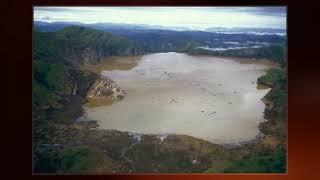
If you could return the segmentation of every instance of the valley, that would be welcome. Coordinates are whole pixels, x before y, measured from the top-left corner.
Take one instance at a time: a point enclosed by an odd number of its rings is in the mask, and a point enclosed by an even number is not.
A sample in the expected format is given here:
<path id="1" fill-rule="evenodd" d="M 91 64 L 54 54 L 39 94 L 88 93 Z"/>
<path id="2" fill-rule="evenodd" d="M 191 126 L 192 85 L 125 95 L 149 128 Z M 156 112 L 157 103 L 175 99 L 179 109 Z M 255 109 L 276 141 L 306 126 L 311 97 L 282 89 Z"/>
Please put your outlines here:
<path id="1" fill-rule="evenodd" d="M 275 36 L 275 46 L 250 49 L 240 49 L 223 52 L 208 53 L 196 50 L 193 36 L 182 36 L 183 41 L 168 47 L 167 37 L 171 41 L 175 36 L 164 35 L 164 39 L 143 38 L 149 33 L 142 33 L 142 42 L 138 38 L 76 26 L 69 26 L 54 32 L 44 32 L 34 31 L 34 63 L 33 130 L 34 170 L 39 173 L 134 173 L 167 172 L 171 173 L 196 172 L 285 172 L 286 160 L 286 99 L 287 95 L 285 61 L 283 46 L 285 39 Z M 93 94 L 100 94 L 103 99 L 88 100 L 88 94 L 102 75 L 112 80 L 100 83 L 101 89 L 96 89 Z M 124 90 L 124 97 L 113 99 L 115 93 Z M 257 85 L 263 85 L 268 88 L 257 89 Z M 264 63 L 265 58 L 274 63 Z"/>

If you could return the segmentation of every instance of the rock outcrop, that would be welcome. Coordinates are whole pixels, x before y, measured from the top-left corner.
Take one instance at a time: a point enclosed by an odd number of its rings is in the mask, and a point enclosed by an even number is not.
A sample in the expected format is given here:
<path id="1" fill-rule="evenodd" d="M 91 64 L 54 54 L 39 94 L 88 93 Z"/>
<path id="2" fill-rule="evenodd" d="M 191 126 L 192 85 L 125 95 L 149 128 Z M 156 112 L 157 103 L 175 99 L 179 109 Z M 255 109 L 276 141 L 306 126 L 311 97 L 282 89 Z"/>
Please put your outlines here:
<path id="1" fill-rule="evenodd" d="M 103 52 L 102 54 L 103 50 L 102 48 L 96 48 L 88 47 L 83 50 L 82 57 L 85 64 L 96 64 L 100 62 L 101 62 L 101 61 L 104 57 Z"/>
<path id="2" fill-rule="evenodd" d="M 261 99 L 263 103 L 264 103 L 266 107 L 265 106 L 266 110 L 272 110 L 274 107 L 274 103 L 270 100 L 268 100 L 268 99 L 264 97 L 264 98 Z"/>
<path id="3" fill-rule="evenodd" d="M 118 100 L 122 99 L 125 95 L 125 91 L 120 88 L 114 81 L 107 77 L 101 76 L 101 78 L 100 76 L 89 90 L 87 94 L 87 98 L 94 99 L 101 99 Z"/>

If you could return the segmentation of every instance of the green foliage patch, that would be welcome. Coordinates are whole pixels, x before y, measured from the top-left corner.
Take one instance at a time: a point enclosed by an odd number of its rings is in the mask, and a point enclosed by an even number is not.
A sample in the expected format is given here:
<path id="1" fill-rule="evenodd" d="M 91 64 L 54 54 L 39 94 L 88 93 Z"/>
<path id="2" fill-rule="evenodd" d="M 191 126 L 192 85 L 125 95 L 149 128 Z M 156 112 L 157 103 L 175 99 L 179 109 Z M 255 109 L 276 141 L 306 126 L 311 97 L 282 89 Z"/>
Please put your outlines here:
<path id="1" fill-rule="evenodd" d="M 282 68 L 283 69 L 278 69 L 272 68 L 270 69 L 269 69 L 265 75 L 258 78 L 258 83 L 271 87 L 273 87 L 277 82 L 281 80 L 285 80 L 286 73 L 286 69 Z"/>
<path id="2" fill-rule="evenodd" d="M 34 85 L 33 89 L 34 99 L 34 104 L 39 107 L 47 107 L 55 103 L 59 98 L 59 96 L 68 94 L 70 91 L 69 85 L 70 81 L 69 76 L 68 69 L 65 65 L 61 64 L 53 64 L 39 61 L 35 59 L 34 64 Z"/>
<path id="3" fill-rule="evenodd" d="M 96 149 L 85 146 L 75 146 L 77 147 L 73 147 L 62 150 L 58 155 L 58 171 L 61 171 L 65 173 L 76 173 L 95 172 L 99 167 L 103 161 L 105 157 L 98 156 L 102 154 L 96 150 Z"/>
<path id="4" fill-rule="evenodd" d="M 223 171 L 223 172 L 228 173 L 284 173 L 286 170 L 286 154 L 284 150 L 277 150 L 273 152 L 266 152 L 254 154 L 250 154 L 250 155 L 244 157 L 240 160 L 228 163 Z"/>
<path id="5" fill-rule="evenodd" d="M 273 44 L 271 45 L 258 48 L 249 48 L 237 49 L 233 49 L 222 51 L 214 51 L 198 48 L 194 48 L 188 49 L 187 53 L 197 55 L 203 55 L 224 56 L 234 57 L 251 58 L 263 58 L 272 60 L 274 62 L 278 63 L 282 66 L 286 66 L 286 47 L 283 45 L 277 44 Z"/>

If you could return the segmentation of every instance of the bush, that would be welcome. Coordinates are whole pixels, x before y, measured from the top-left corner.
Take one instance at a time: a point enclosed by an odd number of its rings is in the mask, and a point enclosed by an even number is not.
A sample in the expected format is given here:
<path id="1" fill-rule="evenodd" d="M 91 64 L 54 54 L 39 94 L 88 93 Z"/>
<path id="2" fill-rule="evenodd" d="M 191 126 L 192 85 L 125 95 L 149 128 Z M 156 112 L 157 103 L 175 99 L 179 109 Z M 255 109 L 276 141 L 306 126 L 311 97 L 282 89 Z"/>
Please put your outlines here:
<path id="1" fill-rule="evenodd" d="M 34 84 L 33 91 L 34 97 L 33 95 L 34 104 L 40 108 L 42 107 L 46 107 L 50 106 L 55 103 L 61 95 L 65 95 L 71 92 L 69 87 L 70 83 L 68 69 L 65 65 L 61 64 L 55 64 L 47 63 L 35 60 L 34 63 L 34 78 L 33 82 Z"/>
<path id="2" fill-rule="evenodd" d="M 273 87 L 278 81 L 286 79 L 285 78 L 286 74 L 286 70 L 284 69 L 278 69 L 270 68 L 265 75 L 258 78 L 258 83 L 261 84 L 271 87 Z"/>
<path id="3" fill-rule="evenodd" d="M 278 150 L 270 152 L 263 152 L 256 154 L 250 154 L 250 156 L 245 157 L 238 161 L 228 163 L 227 167 L 224 170 L 225 173 L 285 173 L 286 169 L 286 153 L 284 149 L 280 150 Z"/>

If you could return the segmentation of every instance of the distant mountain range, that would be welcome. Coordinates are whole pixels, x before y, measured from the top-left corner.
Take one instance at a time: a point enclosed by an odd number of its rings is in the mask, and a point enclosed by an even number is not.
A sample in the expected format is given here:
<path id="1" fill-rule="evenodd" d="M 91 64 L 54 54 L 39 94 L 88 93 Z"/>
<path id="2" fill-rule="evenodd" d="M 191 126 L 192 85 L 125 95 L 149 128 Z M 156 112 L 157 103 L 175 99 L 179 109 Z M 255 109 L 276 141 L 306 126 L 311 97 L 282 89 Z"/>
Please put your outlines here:
<path id="1" fill-rule="evenodd" d="M 212 28 L 207 28 L 206 31 L 213 32 L 221 33 L 234 34 L 238 33 L 243 34 L 247 34 L 264 35 L 271 35 L 273 34 L 282 36 L 286 36 L 286 29 L 282 29 L 266 28 L 245 28 L 247 27 L 241 28 L 232 28 L 214 27 L 210 27 Z"/>
<path id="2" fill-rule="evenodd" d="M 101 23 L 87 24 L 76 22 L 58 22 L 50 23 L 38 21 L 34 21 L 34 30 L 42 32 L 55 32 L 70 26 L 79 26 L 111 33 L 120 36 L 125 37 L 135 42 L 139 48 L 139 52 L 168 52 L 173 51 L 178 52 L 185 51 L 191 48 L 205 48 L 203 49 L 218 51 L 223 50 L 247 48 L 254 47 L 261 47 L 276 44 L 284 45 L 286 41 L 286 36 L 280 36 L 276 34 L 285 32 L 280 29 L 241 28 L 210 28 L 205 31 L 198 31 L 187 29 L 180 27 L 179 30 L 170 30 L 166 27 L 161 26 L 143 25 L 137 25 L 117 23 Z"/>
<path id="3" fill-rule="evenodd" d="M 177 26 L 168 27 L 168 26 L 155 25 L 137 24 L 115 23 L 95 23 L 87 24 L 79 22 L 51 22 L 53 23 L 38 21 L 34 21 L 34 27 L 43 31 L 47 31 L 47 32 L 59 30 L 67 26 L 74 25 L 93 28 L 98 30 L 115 29 L 120 29 L 143 30 L 161 30 L 184 31 L 198 31 L 200 30 L 185 27 Z M 282 36 L 286 36 L 286 29 L 262 28 L 258 28 L 238 27 L 234 28 L 214 27 L 210 27 L 202 31 L 221 33 L 232 34 L 245 34 L 266 35 L 270 35 L 274 34 Z"/>
<path id="4" fill-rule="evenodd" d="M 177 26 L 173 27 L 169 27 L 158 25 L 135 24 L 117 23 L 95 23 L 87 24 L 79 22 L 52 22 L 52 23 L 40 21 L 34 21 L 34 27 L 39 30 L 47 32 L 50 32 L 59 30 L 67 26 L 74 25 L 92 28 L 100 30 L 111 29 L 133 29 L 137 30 L 150 29 L 167 30 L 180 31 L 191 31 L 195 29 Z"/>

